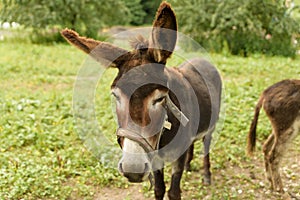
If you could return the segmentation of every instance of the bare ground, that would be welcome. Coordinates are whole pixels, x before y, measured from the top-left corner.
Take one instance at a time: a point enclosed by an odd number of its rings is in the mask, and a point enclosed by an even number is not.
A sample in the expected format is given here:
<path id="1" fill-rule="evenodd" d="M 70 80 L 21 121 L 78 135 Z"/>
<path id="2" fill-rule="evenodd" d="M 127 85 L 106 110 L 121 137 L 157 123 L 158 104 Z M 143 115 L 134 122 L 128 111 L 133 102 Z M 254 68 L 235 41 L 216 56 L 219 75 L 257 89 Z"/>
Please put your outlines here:
<path id="1" fill-rule="evenodd" d="M 225 164 L 225 167 L 218 169 L 212 168 L 213 177 L 213 182 L 211 186 L 207 187 L 201 184 L 201 171 L 185 172 L 181 183 L 182 193 L 182 200 L 210 199 L 261 199 L 276 200 L 280 199 L 287 200 L 300 200 L 300 149 L 298 150 L 289 150 L 289 151 L 282 161 L 281 175 L 286 191 L 283 195 L 269 190 L 269 184 L 265 179 L 264 172 L 263 159 L 259 152 L 256 152 L 256 156 L 250 161 L 242 161 L 239 165 L 233 164 L 229 161 Z M 147 184 L 128 184 L 128 187 L 124 188 L 107 187 L 103 188 L 99 188 L 97 193 L 94 198 L 96 200 L 109 200 L 113 199 L 120 200 L 141 200 L 154 199 L 153 191 L 147 191 Z M 169 184 L 169 179 L 166 182 L 167 188 Z M 215 164 L 212 157 L 212 167 Z"/>

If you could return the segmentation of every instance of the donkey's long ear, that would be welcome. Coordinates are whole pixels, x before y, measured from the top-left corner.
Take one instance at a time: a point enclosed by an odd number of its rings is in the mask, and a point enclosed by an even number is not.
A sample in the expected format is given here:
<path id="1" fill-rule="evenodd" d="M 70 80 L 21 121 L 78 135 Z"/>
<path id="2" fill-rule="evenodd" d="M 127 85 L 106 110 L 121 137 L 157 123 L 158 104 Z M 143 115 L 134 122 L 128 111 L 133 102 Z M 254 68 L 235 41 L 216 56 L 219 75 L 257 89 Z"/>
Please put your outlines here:
<path id="1" fill-rule="evenodd" d="M 175 47 L 177 38 L 177 23 L 175 14 L 171 8 L 170 4 L 166 3 L 167 2 L 162 2 L 159 7 L 156 14 L 156 17 L 153 23 L 153 28 L 152 33 L 150 38 L 149 49 L 149 53 L 152 54 L 156 62 L 162 63 L 166 63 L 167 57 L 168 59 L 171 55 Z"/>
<path id="2" fill-rule="evenodd" d="M 117 59 L 128 53 L 128 51 L 105 42 L 97 41 L 93 39 L 82 37 L 78 35 L 78 33 L 72 30 L 68 29 L 64 29 L 61 33 L 64 38 L 71 44 L 88 54 L 95 59 L 105 65 L 108 63 L 117 64 L 116 62 L 120 61 L 120 59 Z"/>

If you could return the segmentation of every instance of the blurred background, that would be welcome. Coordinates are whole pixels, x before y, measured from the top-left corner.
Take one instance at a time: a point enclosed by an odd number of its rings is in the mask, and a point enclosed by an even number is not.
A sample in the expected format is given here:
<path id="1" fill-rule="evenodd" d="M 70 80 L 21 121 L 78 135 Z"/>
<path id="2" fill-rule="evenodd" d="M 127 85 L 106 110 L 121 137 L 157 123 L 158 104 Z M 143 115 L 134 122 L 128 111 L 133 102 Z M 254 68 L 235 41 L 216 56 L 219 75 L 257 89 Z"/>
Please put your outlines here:
<path id="1" fill-rule="evenodd" d="M 294 57 L 299 47 L 299 43 L 300 0 L 247 0 L 243 1 L 229 0 L 169 0 L 176 13 L 179 26 L 179 31 L 189 35 L 193 38 L 209 51 L 221 53 L 225 51 L 235 55 L 240 55 L 247 56 L 254 53 L 262 53 L 272 55 L 280 55 Z M 4 39 L 12 35 L 20 39 L 29 40 L 35 43 L 51 43 L 60 42 L 63 40 L 58 31 L 66 27 L 73 29 L 83 35 L 95 38 L 103 39 L 110 33 L 117 33 L 113 31 L 125 30 L 133 26 L 146 26 L 151 24 L 157 8 L 162 0 L 117 0 L 56 0 L 52 1 L 40 0 L 2 0 L 0 4 L 0 22 L 1 26 L 0 39 Z M 119 26 L 111 31 L 109 30 L 115 26 Z"/>

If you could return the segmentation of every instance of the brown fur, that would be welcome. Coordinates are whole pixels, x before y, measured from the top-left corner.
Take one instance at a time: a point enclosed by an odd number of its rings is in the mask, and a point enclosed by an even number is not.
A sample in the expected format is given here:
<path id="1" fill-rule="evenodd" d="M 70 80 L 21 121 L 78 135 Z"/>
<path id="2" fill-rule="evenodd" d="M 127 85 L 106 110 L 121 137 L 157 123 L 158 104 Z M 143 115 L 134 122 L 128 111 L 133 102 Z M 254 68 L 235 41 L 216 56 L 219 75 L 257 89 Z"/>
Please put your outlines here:
<path id="1" fill-rule="evenodd" d="M 154 57 L 157 62 L 165 64 L 166 60 L 170 57 L 174 48 L 176 44 L 177 34 L 176 35 L 177 27 L 176 17 L 169 3 L 163 2 L 158 9 L 156 15 L 156 17 L 153 23 L 153 29 L 152 34 L 149 43 L 149 50 L 150 52 Z M 161 46 L 162 51 L 158 53 L 157 49 Z"/>
<path id="2" fill-rule="evenodd" d="M 147 48 L 149 47 L 148 40 L 143 37 L 142 35 L 139 35 L 137 36 L 130 41 L 128 42 L 130 42 L 130 46 L 134 49 L 138 50 L 142 50 L 149 49 Z"/>
<path id="3" fill-rule="evenodd" d="M 69 29 L 65 29 L 61 31 L 62 36 L 71 44 L 88 54 L 95 59 L 100 62 L 106 65 L 111 62 L 113 62 L 111 66 L 119 66 L 122 60 L 127 60 L 127 59 L 124 55 L 128 56 L 128 51 L 120 48 L 108 43 L 104 42 L 97 41 L 93 39 L 88 38 L 79 36 L 75 31 Z"/>
<path id="4" fill-rule="evenodd" d="M 283 185 L 280 177 L 279 166 L 280 161 L 285 152 L 288 145 L 298 133 L 300 124 L 300 80 L 284 80 L 269 87 L 263 92 L 257 105 L 255 111 L 254 120 L 253 118 L 248 136 L 248 154 L 251 156 L 255 148 L 256 133 L 256 129 L 260 108 L 263 107 L 272 125 L 272 133 L 263 145 L 263 149 L 265 161 L 265 168 L 268 180 L 270 181 L 272 189 L 283 192 Z"/>

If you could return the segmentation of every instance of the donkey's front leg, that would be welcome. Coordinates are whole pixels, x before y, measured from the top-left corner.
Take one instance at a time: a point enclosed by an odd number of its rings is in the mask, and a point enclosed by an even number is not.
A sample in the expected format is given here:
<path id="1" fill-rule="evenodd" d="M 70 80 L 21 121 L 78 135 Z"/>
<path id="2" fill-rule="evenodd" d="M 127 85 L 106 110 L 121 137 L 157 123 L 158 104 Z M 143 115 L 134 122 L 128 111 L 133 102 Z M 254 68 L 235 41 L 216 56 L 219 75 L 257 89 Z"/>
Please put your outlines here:
<path id="1" fill-rule="evenodd" d="M 185 170 L 187 171 L 191 171 L 191 164 L 190 164 L 193 159 L 194 149 L 194 144 L 191 144 L 191 145 L 188 150 L 187 153 L 185 165 Z"/>
<path id="2" fill-rule="evenodd" d="M 165 188 L 164 177 L 163 170 L 164 170 L 163 168 L 155 171 L 154 172 L 155 188 L 154 187 L 155 199 L 158 200 L 163 200 L 165 192 Z"/>
<path id="3" fill-rule="evenodd" d="M 184 171 L 184 167 L 186 158 L 186 151 L 178 160 L 173 163 L 172 164 L 172 171 L 171 186 L 168 192 L 168 194 L 169 200 L 180 200 L 181 198 L 181 194 L 180 183 L 183 171 Z"/>

